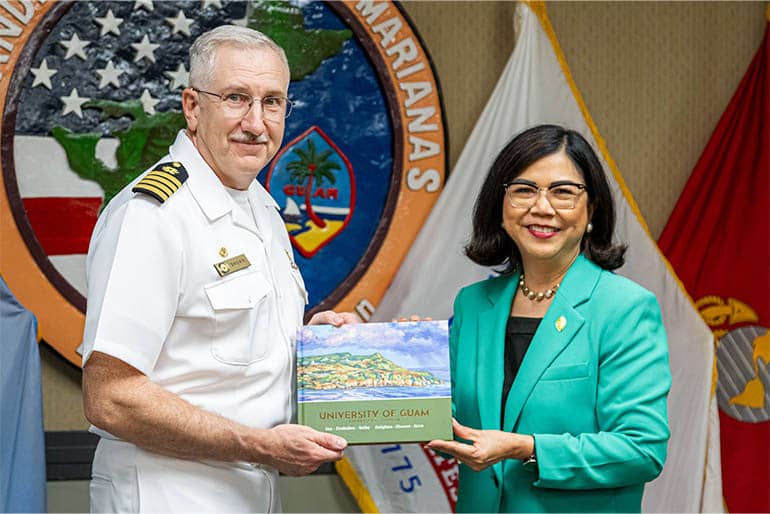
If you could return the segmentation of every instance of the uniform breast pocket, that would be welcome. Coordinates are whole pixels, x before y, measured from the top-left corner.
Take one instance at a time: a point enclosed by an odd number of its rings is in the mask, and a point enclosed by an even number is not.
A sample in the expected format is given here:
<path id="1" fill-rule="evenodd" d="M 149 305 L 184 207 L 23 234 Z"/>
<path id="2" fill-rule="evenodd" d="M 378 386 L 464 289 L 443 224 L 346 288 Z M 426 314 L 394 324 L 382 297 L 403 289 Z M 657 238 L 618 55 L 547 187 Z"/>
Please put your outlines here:
<path id="1" fill-rule="evenodd" d="M 232 365 L 247 365 L 265 357 L 270 341 L 269 328 L 270 324 L 272 288 L 266 278 L 258 272 L 237 273 L 225 280 L 203 286 L 214 313 L 215 323 L 215 331 L 212 343 L 212 354 L 218 361 Z"/>

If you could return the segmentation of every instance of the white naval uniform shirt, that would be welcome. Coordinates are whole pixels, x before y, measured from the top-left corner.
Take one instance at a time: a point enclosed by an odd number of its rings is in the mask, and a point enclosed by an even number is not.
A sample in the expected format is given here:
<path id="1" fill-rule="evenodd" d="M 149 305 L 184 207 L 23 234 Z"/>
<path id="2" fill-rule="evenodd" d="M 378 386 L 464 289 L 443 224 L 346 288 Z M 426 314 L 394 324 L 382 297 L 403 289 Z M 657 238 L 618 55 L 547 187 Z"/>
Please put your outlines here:
<path id="1" fill-rule="evenodd" d="M 253 220 L 245 219 L 246 210 L 235 208 L 234 201 L 184 132 L 180 131 L 167 156 L 160 161 L 180 161 L 189 174 L 187 181 L 162 204 L 147 195 L 131 192 L 133 182 L 117 195 L 101 215 L 94 230 L 87 259 L 88 303 L 83 345 L 83 365 L 95 350 L 121 359 L 148 376 L 150 380 L 197 406 L 251 427 L 268 428 L 291 420 L 295 333 L 301 325 L 307 295 L 301 275 L 294 263 L 286 230 L 273 199 L 255 180 L 247 192 Z M 254 511 L 276 509 L 274 500 L 265 504 L 251 490 L 244 491 L 244 498 L 232 498 L 231 485 L 215 483 L 214 475 L 237 484 L 228 472 L 245 474 L 243 480 L 264 470 L 247 464 L 205 463 L 171 459 L 146 452 L 93 427 L 111 451 L 98 452 L 94 462 L 94 482 L 127 472 L 110 468 L 120 460 L 130 460 L 139 478 L 135 485 L 140 502 L 132 510 L 249 510 Z M 220 278 L 213 264 L 243 254 L 251 266 Z M 196 497 L 195 503 L 175 499 L 171 485 Z M 274 470 L 267 470 L 268 480 L 266 496 L 276 496 Z"/>

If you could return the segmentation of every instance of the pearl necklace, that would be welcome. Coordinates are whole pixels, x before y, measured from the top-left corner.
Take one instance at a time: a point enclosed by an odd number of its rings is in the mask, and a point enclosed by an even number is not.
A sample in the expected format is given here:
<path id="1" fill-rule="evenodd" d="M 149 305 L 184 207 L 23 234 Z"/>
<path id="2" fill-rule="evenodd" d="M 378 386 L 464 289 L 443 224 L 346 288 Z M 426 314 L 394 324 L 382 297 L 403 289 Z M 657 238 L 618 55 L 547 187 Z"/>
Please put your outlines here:
<path id="1" fill-rule="evenodd" d="M 544 299 L 549 299 L 554 296 L 560 285 L 559 283 L 543 292 L 536 292 L 529 289 L 525 284 L 525 278 L 523 272 L 520 277 L 519 286 L 522 292 L 529 300 L 534 301 L 541 301 Z"/>

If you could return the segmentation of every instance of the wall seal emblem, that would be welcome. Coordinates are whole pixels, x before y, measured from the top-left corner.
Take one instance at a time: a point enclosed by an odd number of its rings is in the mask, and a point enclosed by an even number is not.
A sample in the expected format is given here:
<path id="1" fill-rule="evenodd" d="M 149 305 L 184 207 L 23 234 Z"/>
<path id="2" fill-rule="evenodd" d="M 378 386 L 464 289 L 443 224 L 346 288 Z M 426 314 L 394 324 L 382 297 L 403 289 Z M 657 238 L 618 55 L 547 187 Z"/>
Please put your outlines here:
<path id="1" fill-rule="evenodd" d="M 196 36 L 222 23 L 244 24 L 265 32 L 286 49 L 292 71 L 289 95 L 296 106 L 287 121 L 283 149 L 258 178 L 277 200 L 311 296 L 307 315 L 325 309 L 352 310 L 367 320 L 376 307 L 437 198 L 444 183 L 447 153 L 440 89 L 426 50 L 406 15 L 391 1 L 328 2 L 234 1 L 221 0 L 58 2 L 22 0 L 0 3 L 0 164 L 2 168 L 0 203 L 0 272 L 19 301 L 38 317 L 41 338 L 75 366 L 81 362 L 76 350 L 81 340 L 86 304 L 85 256 L 91 231 L 101 208 L 126 184 L 159 159 L 184 123 L 178 100 L 188 77 L 187 49 Z"/>

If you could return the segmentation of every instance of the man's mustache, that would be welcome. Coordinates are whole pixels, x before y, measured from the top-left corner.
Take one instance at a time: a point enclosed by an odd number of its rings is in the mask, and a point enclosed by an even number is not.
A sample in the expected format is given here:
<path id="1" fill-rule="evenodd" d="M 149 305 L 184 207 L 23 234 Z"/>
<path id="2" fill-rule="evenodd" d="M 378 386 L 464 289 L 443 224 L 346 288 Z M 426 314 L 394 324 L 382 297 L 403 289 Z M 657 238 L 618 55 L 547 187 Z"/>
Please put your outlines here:
<path id="1" fill-rule="evenodd" d="M 265 133 L 257 135 L 250 133 L 243 133 L 239 134 L 231 135 L 230 139 L 235 142 L 244 143 L 268 143 L 268 138 Z"/>

